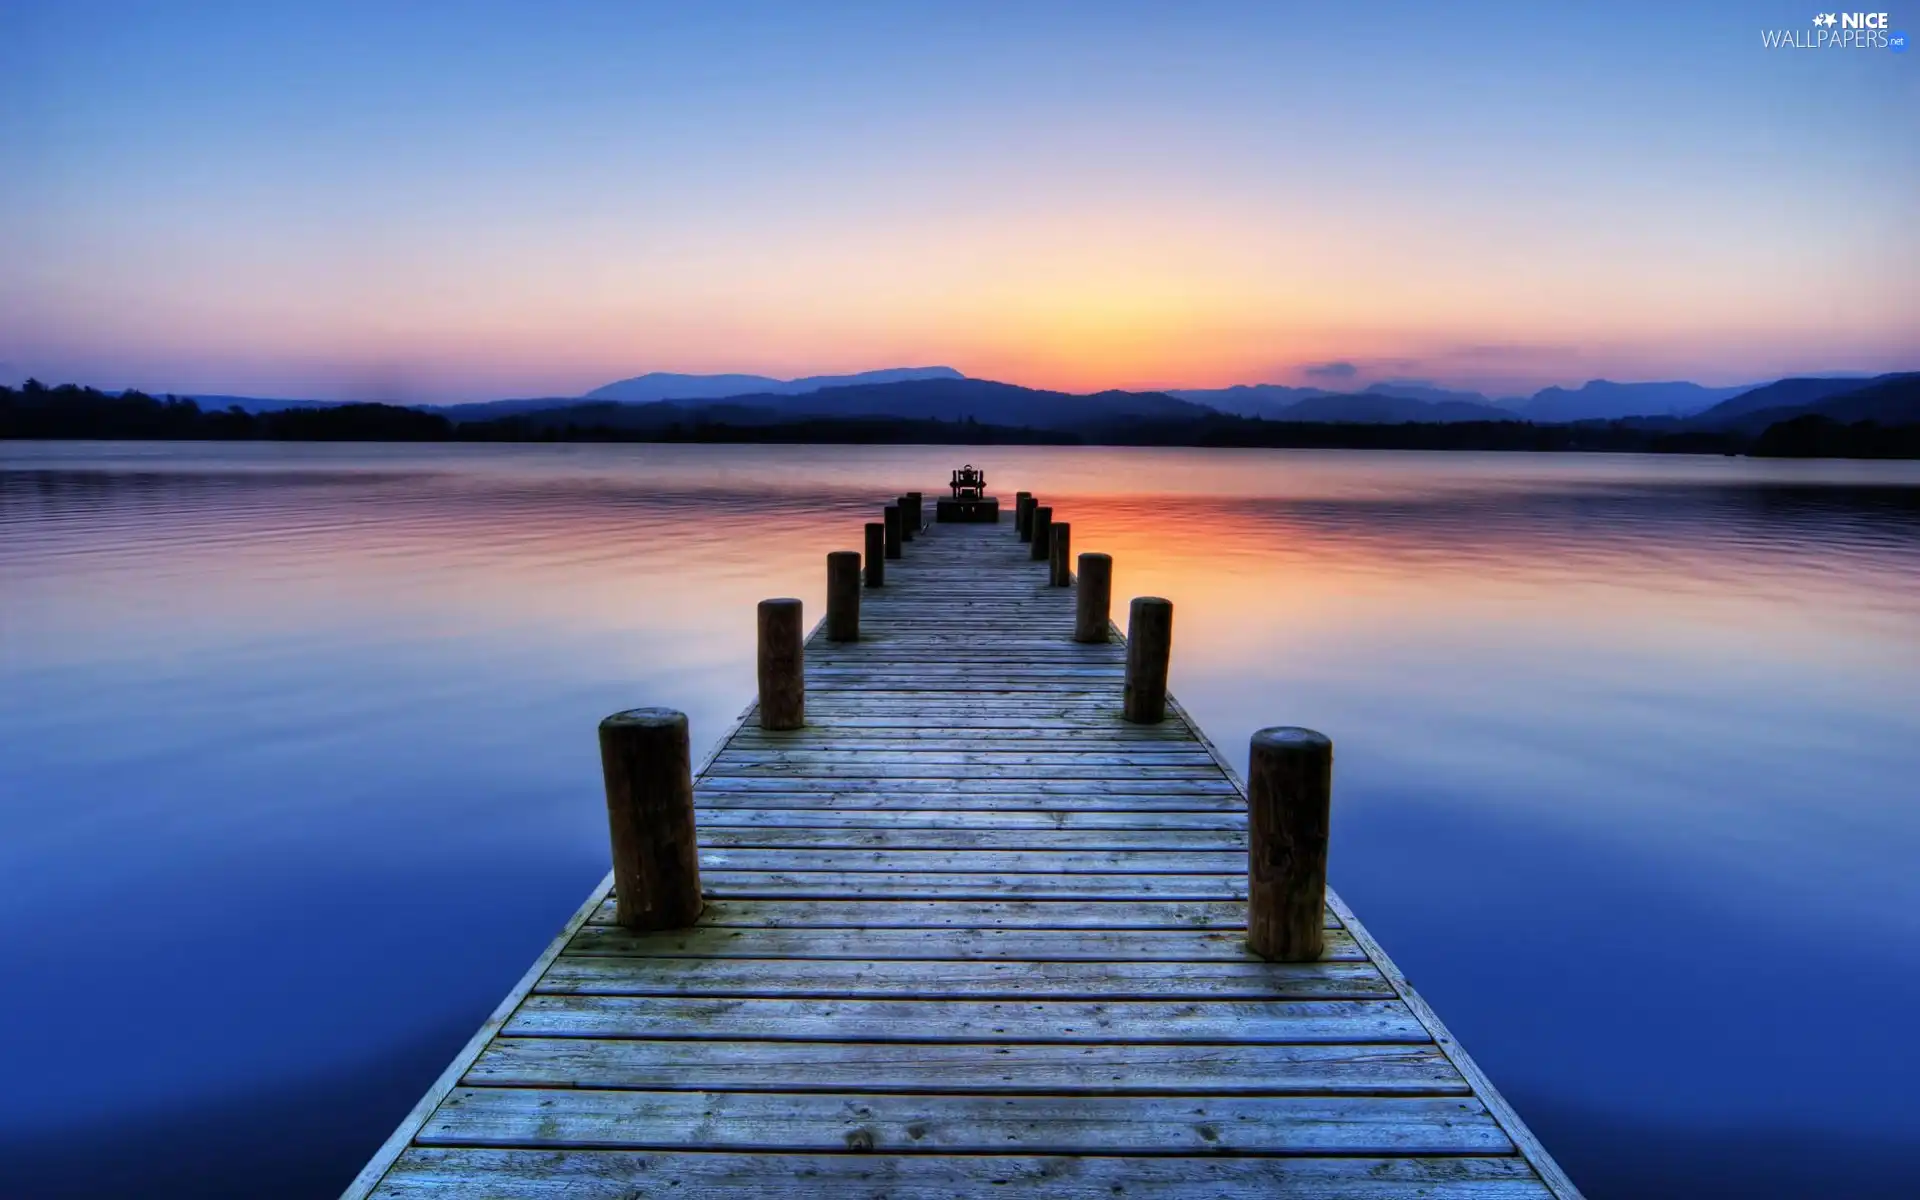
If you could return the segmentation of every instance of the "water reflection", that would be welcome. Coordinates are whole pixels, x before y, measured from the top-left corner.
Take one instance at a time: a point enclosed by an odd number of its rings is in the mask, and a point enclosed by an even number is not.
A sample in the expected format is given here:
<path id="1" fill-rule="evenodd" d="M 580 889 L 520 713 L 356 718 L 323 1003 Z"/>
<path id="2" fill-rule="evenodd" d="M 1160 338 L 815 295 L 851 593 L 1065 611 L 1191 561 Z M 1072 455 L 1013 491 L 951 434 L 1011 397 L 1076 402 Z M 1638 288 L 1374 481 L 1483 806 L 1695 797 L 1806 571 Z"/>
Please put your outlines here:
<path id="1" fill-rule="evenodd" d="M 1920 994 L 1920 814 L 1920 473 L 1906 466 L 1532 456 L 712 447 L 186 447 L 8 446 L 0 462 L 0 946 L 25 986 L 0 995 L 0 1021 L 41 1035 L 11 1044 L 0 1124 L 43 1149 L 20 1163 L 108 1191 L 111 1163 L 75 1169 L 71 1144 L 141 1145 L 149 1192 L 334 1195 L 601 873 L 591 725 L 605 711 L 646 702 L 688 709 L 698 737 L 721 730 L 750 692 L 753 601 L 796 593 L 818 612 L 824 551 L 853 547 L 880 498 L 937 484 L 960 457 L 985 464 L 996 492 L 1031 486 L 1074 523 L 1076 548 L 1116 555 L 1116 592 L 1176 599 L 1175 688 L 1225 747 L 1276 720 L 1318 725 L 1340 746 L 1334 880 L 1592 1195 L 1698 1195 L 1732 1145 L 1765 1148 L 1744 1194 L 1803 1195 L 1816 1167 L 1828 1192 L 1895 1195 L 1894 1153 L 1920 1119 L 1889 1051 Z M 236 1127 L 287 1147 L 269 1160 L 233 1159 Z M 182 1106 L 205 1106 L 206 1118 L 165 1125 Z"/>

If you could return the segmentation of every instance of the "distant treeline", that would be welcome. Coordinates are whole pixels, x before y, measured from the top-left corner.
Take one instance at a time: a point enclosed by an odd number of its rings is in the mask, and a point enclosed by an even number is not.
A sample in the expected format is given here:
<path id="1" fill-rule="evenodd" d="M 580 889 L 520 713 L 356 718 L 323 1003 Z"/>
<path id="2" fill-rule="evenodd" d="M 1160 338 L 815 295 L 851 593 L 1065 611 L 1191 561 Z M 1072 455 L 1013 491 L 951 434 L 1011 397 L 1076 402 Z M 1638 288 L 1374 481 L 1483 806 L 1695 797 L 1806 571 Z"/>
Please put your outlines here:
<path id="1" fill-rule="evenodd" d="M 1540 424 L 1512 421 L 1382 424 L 1269 421 L 1216 413 L 1196 420 L 1129 420 L 1073 432 L 893 417 L 813 418 L 766 424 L 686 419 L 647 429 L 518 416 L 460 423 L 432 411 L 380 404 L 350 404 L 255 413 L 240 409 L 204 410 L 192 400 L 130 392 L 110 394 L 69 384 L 50 388 L 31 381 L 19 389 L 0 387 L 0 438 L 350 441 L 811 443 L 818 444 L 1085 444 L 1159 446 L 1734 454 L 1783 457 L 1920 458 L 1920 425 L 1846 424 L 1814 414 L 1774 423 L 1756 436 L 1736 431 L 1664 430 L 1626 421 Z"/>
<path id="2" fill-rule="evenodd" d="M 256 413 L 239 408 L 204 410 L 189 398 L 151 396 L 135 391 L 111 394 L 70 384 L 49 388 L 30 382 L 20 390 L 0 386 L 0 438 L 97 440 L 120 439 L 338 441 L 615 442 L 959 444 L 1078 444 L 1082 439 L 1064 432 L 901 418 L 814 418 L 770 425 L 740 425 L 692 420 L 646 429 L 541 420 L 526 415 L 457 423 L 433 411 L 374 403 L 292 408 Z"/>

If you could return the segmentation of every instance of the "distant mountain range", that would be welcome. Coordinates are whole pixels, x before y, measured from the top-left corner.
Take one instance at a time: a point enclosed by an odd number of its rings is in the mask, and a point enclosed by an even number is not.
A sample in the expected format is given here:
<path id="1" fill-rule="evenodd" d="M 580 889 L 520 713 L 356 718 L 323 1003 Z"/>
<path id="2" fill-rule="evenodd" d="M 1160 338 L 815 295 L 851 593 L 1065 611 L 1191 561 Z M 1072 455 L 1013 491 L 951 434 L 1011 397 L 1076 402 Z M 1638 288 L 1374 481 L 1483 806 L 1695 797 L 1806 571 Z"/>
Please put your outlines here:
<path id="1" fill-rule="evenodd" d="M 1613 420 L 1639 416 L 1686 416 L 1705 411 L 1720 402 L 1752 390 L 1755 385 L 1708 387 L 1685 381 L 1666 382 L 1620 383 L 1604 380 L 1591 380 L 1578 389 L 1545 388 L 1513 406 L 1513 411 L 1533 422 L 1570 422 L 1588 420 Z"/>
<path id="2" fill-rule="evenodd" d="M 935 379 L 956 380 L 968 378 L 951 367 L 938 366 L 918 368 L 893 368 L 836 376 L 814 376 L 785 380 L 750 374 L 695 375 L 655 372 L 608 384 L 585 394 L 581 399 L 632 402 L 715 399 L 753 395 L 794 395 L 834 388 Z"/>
<path id="3" fill-rule="evenodd" d="M 1519 420 L 1511 409 L 1499 406 L 1480 393 L 1451 391 L 1423 385 L 1380 383 L 1352 393 L 1269 384 L 1239 386 L 1223 389 L 1177 389 L 1168 394 L 1231 414 L 1271 420 L 1379 423 Z"/>
<path id="4" fill-rule="evenodd" d="M 890 417 L 1096 433 L 1117 423 L 1191 419 L 1215 412 L 1270 421 L 1377 424 L 1518 421 L 1544 423 L 1635 421 L 1651 427 L 1755 432 L 1778 420 L 1817 411 L 1832 400 L 1835 413 L 1898 413 L 1913 374 L 1794 378 L 1743 386 L 1711 387 L 1685 381 L 1627 383 L 1593 379 L 1578 388 L 1547 387 L 1527 396 L 1494 399 L 1482 393 L 1441 388 L 1421 382 L 1376 383 L 1355 392 L 1265 383 L 1210 389 L 1075 394 L 971 378 L 947 366 L 901 368 L 784 380 L 753 374 L 700 375 L 654 372 L 606 384 L 581 396 L 528 398 L 427 407 L 458 423 L 518 417 L 534 426 L 598 425 L 634 431 L 697 422 L 755 425 L 815 419 Z M 256 413 L 331 406 L 342 402 L 199 395 L 190 397 L 208 409 L 240 408 Z"/>
<path id="5" fill-rule="evenodd" d="M 983 425 L 1082 432 L 1131 421 L 1196 419 L 1211 414 L 1212 409 L 1159 393 L 1113 391 L 1082 395 L 955 376 L 825 387 L 801 393 L 767 392 L 728 396 L 719 400 L 678 399 L 636 403 L 601 400 L 550 405 L 509 414 L 536 428 L 603 425 L 610 429 L 639 430 L 703 421 L 745 425 L 770 425 L 810 418 L 854 418 L 887 417 L 915 420 L 970 421 Z M 463 411 L 453 410 L 448 415 L 467 420 Z"/>
<path id="6" fill-rule="evenodd" d="M 1872 419 L 1888 424 L 1920 420 L 1909 408 L 1920 374 L 1784 380 L 1754 388 L 1711 388 L 1684 382 L 1633 384 L 1594 381 L 1577 390 L 1547 389 L 1532 396 L 1495 403 L 1479 395 L 1409 384 L 1379 384 L 1351 394 L 1264 384 L 1225 389 L 1074 394 L 951 375 L 793 390 L 804 381 L 788 381 L 787 390 L 730 395 L 714 399 L 684 397 L 635 403 L 612 400 L 540 401 L 506 412 L 501 405 L 470 405 L 441 410 L 457 422 L 511 416 L 535 430 L 602 427 L 630 432 L 699 424 L 772 425 L 815 419 L 889 418 L 954 422 L 1072 433 L 1097 439 L 1154 424 L 1193 422 L 1222 413 L 1277 422 L 1380 425 L 1484 423 L 1591 424 L 1625 420 L 1655 430 L 1755 433 L 1777 421 L 1811 413 L 1847 422 Z"/>
<path id="7" fill-rule="evenodd" d="M 120 438 L 390 441 L 606 441 L 975 444 L 1067 444 L 1447 450 L 1592 451 L 1920 459 L 1920 372 L 1868 378 L 1795 378 L 1754 387 L 1693 414 L 1550 422 L 1525 420 L 1514 410 L 1532 399 L 1487 405 L 1419 385 L 1388 385 L 1354 393 L 1276 394 L 1276 389 L 1240 389 L 1220 404 L 1254 405 L 1274 415 L 1245 416 L 1162 392 L 1066 393 L 961 377 L 910 378 L 781 392 L 637 402 L 560 398 L 501 415 L 496 406 L 408 407 L 373 403 L 269 402 L 262 411 L 69 385 L 0 387 L 0 438 Z M 1689 404 L 1709 388 L 1680 392 Z M 1580 389 L 1602 393 L 1628 384 Z"/>

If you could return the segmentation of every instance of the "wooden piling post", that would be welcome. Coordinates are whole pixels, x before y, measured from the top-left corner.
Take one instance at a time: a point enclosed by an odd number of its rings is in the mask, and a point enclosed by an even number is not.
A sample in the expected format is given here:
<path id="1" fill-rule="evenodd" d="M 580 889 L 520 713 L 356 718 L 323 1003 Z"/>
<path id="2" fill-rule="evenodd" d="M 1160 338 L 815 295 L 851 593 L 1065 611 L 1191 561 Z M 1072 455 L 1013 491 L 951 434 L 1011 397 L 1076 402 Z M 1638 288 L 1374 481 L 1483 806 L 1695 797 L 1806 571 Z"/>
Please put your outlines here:
<path id="1" fill-rule="evenodd" d="M 902 532 L 903 514 L 899 505 L 887 505 L 883 510 L 884 538 L 884 557 L 888 559 L 898 559 L 903 556 L 902 543 Z"/>
<path id="2" fill-rule="evenodd" d="M 682 928 L 695 924 L 703 908 L 699 876 L 688 721 L 684 713 L 664 708 L 644 708 L 618 712 L 604 719 L 598 728 L 609 823 L 618 924 L 634 931 Z"/>
<path id="3" fill-rule="evenodd" d="M 913 506 L 911 497 L 907 495 L 902 495 L 895 500 L 901 514 L 901 540 L 903 544 L 913 541 L 914 531 Z"/>
<path id="4" fill-rule="evenodd" d="M 1164 720 L 1170 659 L 1172 608 L 1170 601 L 1156 597 L 1139 597 L 1132 601 L 1130 607 L 1123 710 L 1125 719 L 1135 723 L 1152 724 Z"/>
<path id="5" fill-rule="evenodd" d="M 1086 643 L 1107 643 L 1110 637 L 1110 615 L 1112 559 L 1105 553 L 1082 553 L 1079 557 L 1074 641 Z"/>
<path id="6" fill-rule="evenodd" d="M 1016 531 L 1020 541 L 1030 543 L 1032 535 L 1032 513 L 1036 503 L 1035 497 L 1030 493 L 1019 493 L 1016 502 Z"/>
<path id="7" fill-rule="evenodd" d="M 854 551 L 833 551 L 827 555 L 827 611 L 826 634 L 829 640 L 843 642 L 857 641 L 859 637 L 860 615 L 861 554 Z"/>
<path id="8" fill-rule="evenodd" d="M 923 493 L 916 491 L 905 494 L 910 506 L 910 525 L 915 534 L 925 529 L 924 514 Z"/>
<path id="9" fill-rule="evenodd" d="M 1030 558 L 1034 561 L 1047 562 L 1050 542 L 1049 534 L 1053 509 L 1049 506 L 1034 505 L 1030 510 L 1029 522 L 1031 539 Z"/>
<path id="10" fill-rule="evenodd" d="M 1070 552 L 1070 524 L 1065 522 L 1051 523 L 1049 530 L 1050 585 L 1054 587 L 1069 587 L 1072 583 Z"/>
<path id="11" fill-rule="evenodd" d="M 782 730 L 800 728 L 804 723 L 804 636 L 802 630 L 802 602 L 792 597 L 762 600 L 758 607 L 758 673 L 760 724 L 763 729 Z"/>
<path id="12" fill-rule="evenodd" d="M 871 588 L 883 587 L 885 578 L 885 549 L 884 524 L 879 522 L 865 523 L 865 586 Z"/>
<path id="13" fill-rule="evenodd" d="M 1320 733 L 1303 728 L 1275 727 L 1256 731 L 1251 740 L 1248 778 L 1249 860 L 1248 948 L 1268 960 L 1291 962 L 1315 961 L 1322 956 L 1327 860 L 1330 827 L 1331 741 Z"/>

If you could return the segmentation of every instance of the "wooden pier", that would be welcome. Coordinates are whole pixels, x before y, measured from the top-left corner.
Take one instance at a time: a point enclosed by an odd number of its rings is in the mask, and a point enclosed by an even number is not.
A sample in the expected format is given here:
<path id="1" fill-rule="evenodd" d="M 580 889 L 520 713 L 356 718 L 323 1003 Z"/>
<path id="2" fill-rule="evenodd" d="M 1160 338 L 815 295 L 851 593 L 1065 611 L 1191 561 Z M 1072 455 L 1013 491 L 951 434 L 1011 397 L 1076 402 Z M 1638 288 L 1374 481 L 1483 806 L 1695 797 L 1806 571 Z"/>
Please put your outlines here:
<path id="1" fill-rule="evenodd" d="M 751 706 L 694 778 L 703 910 L 693 927 L 648 933 L 617 924 L 609 875 L 346 1192 L 346 1197 L 859 1197 L 1321 1197 L 1578 1198 L 1577 1191 L 1336 895 L 1326 893 L 1318 961 L 1271 962 L 1247 950 L 1248 799 L 1238 773 L 1173 701 L 1159 724 L 1122 719 L 1127 645 L 1075 642 L 1075 593 L 1007 522 L 913 527 L 919 497 L 903 504 L 908 542 L 859 593 L 858 641 L 831 641 L 819 627 L 805 645 L 805 725 L 769 731 Z"/>

